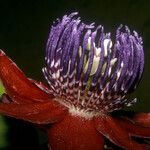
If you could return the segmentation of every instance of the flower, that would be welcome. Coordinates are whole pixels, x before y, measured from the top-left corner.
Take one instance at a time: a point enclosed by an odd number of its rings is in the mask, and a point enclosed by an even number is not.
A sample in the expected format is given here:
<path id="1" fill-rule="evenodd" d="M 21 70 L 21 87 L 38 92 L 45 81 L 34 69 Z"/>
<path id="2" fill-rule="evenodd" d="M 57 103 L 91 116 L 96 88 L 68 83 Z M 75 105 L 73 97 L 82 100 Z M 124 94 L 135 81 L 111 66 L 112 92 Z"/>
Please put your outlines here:
<path id="1" fill-rule="evenodd" d="M 49 145 L 52 150 L 72 150 L 76 149 L 81 150 L 102 150 L 112 148 L 105 144 L 105 138 L 109 139 L 109 141 L 121 148 L 129 150 L 142 150 L 149 149 L 147 142 L 139 143 L 135 137 L 146 138 L 150 138 L 150 114 L 142 113 L 138 113 L 128 116 L 123 114 L 119 115 L 114 115 L 114 111 L 122 108 L 125 106 L 131 106 L 137 99 L 127 100 L 126 95 L 133 91 L 139 83 L 143 72 L 144 62 L 144 57 L 142 39 L 135 31 L 132 34 L 127 26 L 123 27 L 122 25 L 116 30 L 116 38 L 114 42 L 111 38 L 111 33 L 104 33 L 104 29 L 101 25 L 95 28 L 93 23 L 89 25 L 84 24 L 79 18 L 76 18 L 77 13 L 71 13 L 73 14 L 63 16 L 63 18 L 56 21 L 51 28 L 46 47 L 46 58 L 45 56 L 46 65 L 43 69 L 44 76 L 48 83 L 48 86 L 36 81 L 27 78 L 9 58 L 5 55 L 3 51 L 0 51 L 0 77 L 7 93 L 3 95 L 2 101 L 0 104 L 0 113 L 36 124 L 41 125 L 51 124 L 51 126 L 46 126 L 47 133 L 49 140 Z"/>

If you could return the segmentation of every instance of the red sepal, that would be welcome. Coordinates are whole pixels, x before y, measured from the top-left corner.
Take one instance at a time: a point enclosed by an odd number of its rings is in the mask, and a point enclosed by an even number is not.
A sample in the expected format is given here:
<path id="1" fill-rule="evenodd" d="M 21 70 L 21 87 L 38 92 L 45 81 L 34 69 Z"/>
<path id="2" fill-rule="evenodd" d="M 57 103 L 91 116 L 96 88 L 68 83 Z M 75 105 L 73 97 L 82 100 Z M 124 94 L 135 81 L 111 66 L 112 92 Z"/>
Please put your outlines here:
<path id="1" fill-rule="evenodd" d="M 136 113 L 132 118 L 133 121 L 137 123 L 136 124 L 142 125 L 145 126 L 150 127 L 150 113 Z"/>
<path id="2" fill-rule="evenodd" d="M 122 119 L 124 118 L 116 118 L 114 119 L 118 124 L 119 125 L 124 129 L 127 131 L 128 131 L 129 135 L 133 136 L 138 137 L 150 138 L 150 126 L 148 127 L 146 127 L 136 123 L 134 120 L 131 120 L 126 118 Z"/>
<path id="3" fill-rule="evenodd" d="M 41 101 L 41 102 L 53 97 L 43 91 L 28 79 L 27 78 L 23 73 L 16 65 L 13 61 L 12 61 L 5 55 L 3 51 L 0 51 L 0 79 L 1 79 L 4 86 L 8 95 L 10 96 L 12 100 L 18 103 L 29 103 L 37 101 Z"/>
<path id="4" fill-rule="evenodd" d="M 116 121 L 116 119 L 114 119 L 110 116 L 103 115 L 103 116 L 96 117 L 95 120 L 95 126 L 98 131 L 112 142 L 117 145 L 125 149 L 132 150 L 134 149 L 139 150 L 146 150 L 148 149 L 146 145 L 142 144 L 138 144 L 138 143 L 131 139 L 129 132 Z"/>
<path id="5" fill-rule="evenodd" d="M 4 114 L 5 115 L 10 116 L 15 118 L 24 120 L 30 122 L 38 124 L 46 124 L 55 122 L 60 120 L 66 115 L 67 111 L 64 107 L 59 105 L 57 102 L 53 101 L 49 101 L 49 102 L 36 103 L 28 104 L 17 104 L 13 102 L 7 103 L 0 103 L 0 113 Z M 4 96 L 6 102 L 6 95 L 5 97 Z"/>

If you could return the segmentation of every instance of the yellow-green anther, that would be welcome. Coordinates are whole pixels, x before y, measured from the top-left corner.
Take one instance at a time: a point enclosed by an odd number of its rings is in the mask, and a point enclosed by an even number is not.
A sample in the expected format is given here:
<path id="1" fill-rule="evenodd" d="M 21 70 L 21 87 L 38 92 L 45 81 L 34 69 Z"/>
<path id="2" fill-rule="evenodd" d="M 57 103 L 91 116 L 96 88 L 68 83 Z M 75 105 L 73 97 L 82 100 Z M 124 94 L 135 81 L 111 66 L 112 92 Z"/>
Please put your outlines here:
<path id="1" fill-rule="evenodd" d="M 109 48 L 113 47 L 112 46 L 112 41 L 109 39 L 105 39 L 104 42 L 104 57 L 108 57 L 107 56 L 108 51 L 107 53 L 108 49 L 107 50 L 109 42 L 110 42 Z"/>
<path id="2" fill-rule="evenodd" d="M 114 58 L 110 61 L 110 65 L 111 67 L 116 63 L 117 59 L 118 58 Z"/>
<path id="3" fill-rule="evenodd" d="M 86 73 L 89 63 L 89 58 L 85 65 L 83 72 Z"/>
<path id="4" fill-rule="evenodd" d="M 113 67 L 117 60 L 117 58 L 113 58 L 112 60 L 111 58 L 110 65 L 108 73 L 108 76 L 110 76 L 112 71 L 112 67 Z"/>
<path id="5" fill-rule="evenodd" d="M 91 74 L 91 76 L 95 74 L 98 68 L 99 62 L 100 62 L 100 58 L 101 48 L 99 47 L 100 48 L 95 47 L 95 42 L 94 44 L 94 56 L 92 66 L 90 76 Z"/>
<path id="6" fill-rule="evenodd" d="M 100 56 L 101 48 L 99 48 L 95 47 L 95 43 L 93 43 L 94 45 L 94 56 L 92 64 L 91 73 L 90 71 L 90 76 L 94 75 L 96 72 L 99 64 L 100 58 Z M 86 72 L 89 64 L 89 59 L 86 64 L 84 70 L 84 74 Z"/>
<path id="7" fill-rule="evenodd" d="M 82 48 L 83 47 L 79 46 L 79 51 L 78 49 L 79 55 L 80 58 L 82 53 Z"/>
<path id="8" fill-rule="evenodd" d="M 99 47 L 98 49 L 95 45 L 95 43 L 93 43 L 94 47 L 94 54 L 96 57 L 100 57 L 101 48 Z"/>
<path id="9" fill-rule="evenodd" d="M 117 73 L 117 80 L 118 80 L 121 74 L 122 68 L 120 68 L 120 69 Z"/>
<path id="10" fill-rule="evenodd" d="M 83 67 L 85 68 L 87 60 L 87 56 L 85 54 L 84 59 Z"/>
<path id="11" fill-rule="evenodd" d="M 87 50 L 90 50 L 91 46 L 91 37 L 88 38 L 87 47 L 86 46 Z"/>
<path id="12" fill-rule="evenodd" d="M 94 56 L 93 61 L 93 62 L 90 75 L 94 75 L 96 72 L 99 64 L 100 58 L 101 57 L 98 57 Z"/>
<path id="13" fill-rule="evenodd" d="M 101 74 L 104 75 L 104 74 L 106 67 L 107 62 L 106 61 L 103 65 Z"/>

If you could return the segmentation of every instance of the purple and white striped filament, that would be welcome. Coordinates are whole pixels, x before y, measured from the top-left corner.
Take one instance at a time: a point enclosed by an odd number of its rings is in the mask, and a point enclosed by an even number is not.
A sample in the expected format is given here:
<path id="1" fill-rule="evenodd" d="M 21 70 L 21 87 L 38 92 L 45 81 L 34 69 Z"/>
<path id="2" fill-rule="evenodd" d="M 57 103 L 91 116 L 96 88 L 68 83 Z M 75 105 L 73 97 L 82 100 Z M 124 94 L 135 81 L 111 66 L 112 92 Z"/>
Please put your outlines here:
<path id="1" fill-rule="evenodd" d="M 56 21 L 51 28 L 46 47 L 46 66 L 43 70 L 44 75 L 46 79 L 49 84 L 51 91 L 59 102 L 64 104 L 69 107 L 73 107 L 90 112 L 108 112 L 122 108 L 124 105 L 129 106 L 136 100 L 129 100 L 125 99 L 126 95 L 136 88 L 141 78 L 143 72 L 144 62 L 144 55 L 143 51 L 142 38 L 138 36 L 137 32 L 133 31 L 133 33 L 131 33 L 128 27 L 120 25 L 116 32 L 115 41 L 112 41 L 110 33 L 105 33 L 103 26 L 99 26 L 95 28 L 93 23 L 89 25 L 84 24 L 80 19 L 76 17 L 78 13 L 75 12 L 67 16 L 66 14 L 63 18 Z"/>

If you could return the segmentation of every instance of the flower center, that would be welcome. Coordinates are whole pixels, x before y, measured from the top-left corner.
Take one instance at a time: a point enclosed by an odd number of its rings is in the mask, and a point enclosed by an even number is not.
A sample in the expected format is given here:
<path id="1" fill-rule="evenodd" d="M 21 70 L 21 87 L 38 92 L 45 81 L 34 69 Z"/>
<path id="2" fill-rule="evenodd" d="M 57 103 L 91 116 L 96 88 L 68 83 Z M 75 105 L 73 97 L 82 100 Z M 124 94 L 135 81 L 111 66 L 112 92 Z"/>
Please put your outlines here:
<path id="1" fill-rule="evenodd" d="M 125 27 L 125 32 L 121 32 L 122 25 L 116 30 L 116 39 L 114 43 L 112 42 L 110 33 L 104 33 L 104 30 L 102 26 L 98 26 L 95 30 L 93 24 L 87 25 L 81 22 L 80 18 L 74 19 L 75 13 L 64 17 L 52 26 L 47 44 L 46 55 L 46 60 L 47 66 L 43 69 L 44 75 L 51 88 L 51 93 L 55 95 L 57 101 L 71 109 L 70 112 L 79 114 L 79 112 L 83 115 L 84 113 L 90 115 L 110 112 L 114 110 L 122 108 L 124 105 L 129 106 L 136 100 L 134 99 L 133 101 L 124 99 L 126 94 L 135 89 L 141 77 L 143 70 L 144 61 L 143 60 L 144 56 L 143 53 L 142 40 L 138 36 L 135 31 L 132 36 L 128 27 Z"/>

